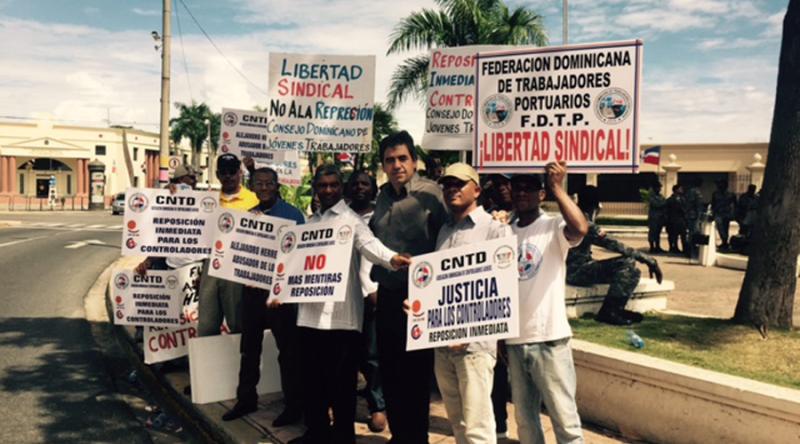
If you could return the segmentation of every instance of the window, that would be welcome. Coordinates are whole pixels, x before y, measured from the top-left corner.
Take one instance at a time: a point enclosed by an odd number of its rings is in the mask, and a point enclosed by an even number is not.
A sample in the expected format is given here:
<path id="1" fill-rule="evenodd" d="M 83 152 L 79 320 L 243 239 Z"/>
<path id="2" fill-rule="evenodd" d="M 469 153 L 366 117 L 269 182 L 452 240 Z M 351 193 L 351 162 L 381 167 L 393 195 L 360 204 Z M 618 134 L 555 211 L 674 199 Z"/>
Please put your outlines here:
<path id="1" fill-rule="evenodd" d="M 138 176 L 134 176 L 133 181 L 133 187 L 138 187 L 139 185 L 139 178 Z"/>
<path id="2" fill-rule="evenodd" d="M 134 147 L 133 150 L 133 161 L 137 161 L 138 159 L 138 148 Z"/>
<path id="3" fill-rule="evenodd" d="M 105 156 L 106 154 L 106 146 L 102 145 L 96 145 L 95 148 L 95 155 L 98 156 Z"/>
<path id="4" fill-rule="evenodd" d="M 25 183 L 25 176 L 24 174 L 20 174 L 19 177 L 19 194 L 24 195 L 25 191 L 24 187 Z"/>
<path id="5" fill-rule="evenodd" d="M 71 195 L 72 193 L 72 179 L 71 175 L 67 175 L 66 186 L 67 184 L 67 195 Z"/>

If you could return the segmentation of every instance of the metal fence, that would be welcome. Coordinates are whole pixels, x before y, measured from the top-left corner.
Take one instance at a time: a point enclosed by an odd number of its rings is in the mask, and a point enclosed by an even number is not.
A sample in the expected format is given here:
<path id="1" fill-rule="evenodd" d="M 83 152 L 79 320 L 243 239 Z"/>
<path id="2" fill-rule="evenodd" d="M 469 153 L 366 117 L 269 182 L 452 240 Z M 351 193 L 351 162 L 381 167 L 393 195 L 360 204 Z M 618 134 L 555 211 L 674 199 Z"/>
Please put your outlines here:
<path id="1" fill-rule="evenodd" d="M 54 205 L 50 205 L 48 198 L 42 198 L 22 196 L 0 196 L 0 210 L 11 211 L 71 211 L 88 210 L 90 199 L 88 196 L 59 198 L 55 200 Z"/>

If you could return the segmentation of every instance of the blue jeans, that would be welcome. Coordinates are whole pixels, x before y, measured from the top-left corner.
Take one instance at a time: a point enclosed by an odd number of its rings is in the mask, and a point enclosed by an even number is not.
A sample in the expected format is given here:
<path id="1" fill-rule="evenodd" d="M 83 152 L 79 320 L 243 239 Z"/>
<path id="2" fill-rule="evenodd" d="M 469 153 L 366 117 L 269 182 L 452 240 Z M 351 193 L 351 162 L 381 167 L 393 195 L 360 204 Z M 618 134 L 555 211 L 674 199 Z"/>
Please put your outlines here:
<path id="1" fill-rule="evenodd" d="M 568 443 L 583 443 L 581 423 L 575 400 L 576 378 L 569 338 L 559 340 L 507 346 L 512 388 L 512 396 L 518 428 L 520 444 L 545 444 L 543 429 L 540 420 L 541 405 L 544 401 L 559 444 Z"/>

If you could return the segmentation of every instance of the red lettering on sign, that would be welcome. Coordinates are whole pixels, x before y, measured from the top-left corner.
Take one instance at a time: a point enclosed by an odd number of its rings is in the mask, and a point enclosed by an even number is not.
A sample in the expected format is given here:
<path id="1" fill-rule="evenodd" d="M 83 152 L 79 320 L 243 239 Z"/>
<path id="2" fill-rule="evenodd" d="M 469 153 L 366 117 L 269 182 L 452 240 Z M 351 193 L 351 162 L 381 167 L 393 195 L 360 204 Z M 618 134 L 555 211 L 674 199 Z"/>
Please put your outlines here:
<path id="1" fill-rule="evenodd" d="M 315 269 L 319 270 L 324 268 L 326 263 L 326 256 L 324 254 L 316 256 L 312 255 L 313 256 L 307 256 L 305 260 L 304 270 L 315 270 Z"/>

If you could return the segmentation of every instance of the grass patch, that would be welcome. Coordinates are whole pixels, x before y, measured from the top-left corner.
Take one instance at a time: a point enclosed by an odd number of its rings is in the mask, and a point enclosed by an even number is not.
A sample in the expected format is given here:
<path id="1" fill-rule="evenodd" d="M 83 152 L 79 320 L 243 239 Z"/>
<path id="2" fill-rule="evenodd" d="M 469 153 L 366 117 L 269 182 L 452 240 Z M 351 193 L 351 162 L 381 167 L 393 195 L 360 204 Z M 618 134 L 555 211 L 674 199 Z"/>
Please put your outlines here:
<path id="1" fill-rule="evenodd" d="M 796 389 L 800 389 L 800 331 L 771 331 L 767 340 L 762 340 L 758 332 L 751 327 L 735 324 L 728 320 L 701 318 L 655 313 L 648 313 L 642 323 L 633 329 L 645 342 L 645 348 L 638 351 L 627 343 L 625 327 L 617 327 L 599 323 L 590 318 L 570 320 L 575 338 L 607 346 L 641 353 L 651 356 L 729 374 Z"/>

